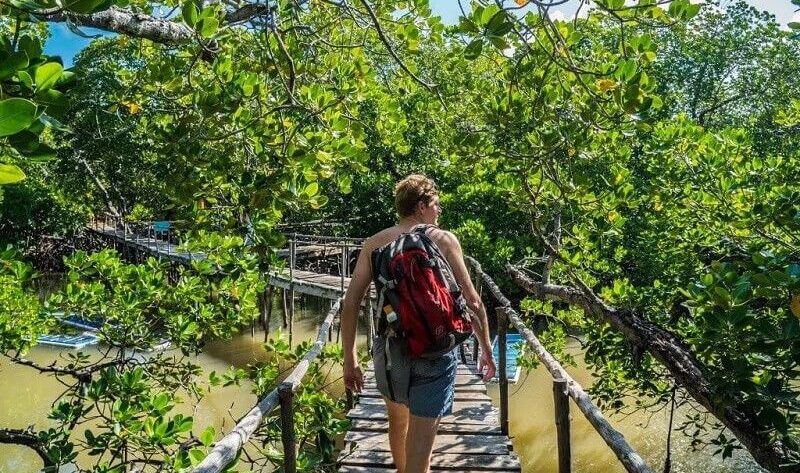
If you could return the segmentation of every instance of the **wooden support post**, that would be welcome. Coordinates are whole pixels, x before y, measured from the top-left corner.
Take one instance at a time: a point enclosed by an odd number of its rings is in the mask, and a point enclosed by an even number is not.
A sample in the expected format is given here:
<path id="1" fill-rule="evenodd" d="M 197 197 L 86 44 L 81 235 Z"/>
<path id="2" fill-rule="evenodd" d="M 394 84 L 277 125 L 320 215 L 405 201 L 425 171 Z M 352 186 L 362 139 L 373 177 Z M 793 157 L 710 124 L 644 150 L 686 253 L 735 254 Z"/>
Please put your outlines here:
<path id="1" fill-rule="evenodd" d="M 331 343 L 333 340 L 333 326 L 335 325 L 338 314 L 337 314 L 332 321 L 331 327 L 329 328 L 328 333 L 328 343 Z M 333 301 L 331 301 L 331 308 L 333 305 Z"/>
<path id="2" fill-rule="evenodd" d="M 341 253 L 340 264 L 340 289 L 342 296 L 344 293 L 344 283 L 346 267 L 346 262 L 345 251 L 346 243 L 343 245 L 337 245 L 342 249 Z"/>
<path id="3" fill-rule="evenodd" d="M 273 306 L 274 292 L 274 287 L 270 285 L 267 292 L 266 301 L 266 317 L 264 323 L 264 342 L 268 341 L 269 334 L 270 330 L 271 318 Z"/>
<path id="4" fill-rule="evenodd" d="M 283 471 L 286 473 L 296 473 L 296 454 L 295 445 L 296 441 L 294 429 L 294 423 L 293 400 L 294 394 L 292 390 L 292 384 L 288 382 L 283 382 L 279 388 L 279 395 L 281 410 L 281 434 L 284 453 L 284 466 Z"/>
<path id="5" fill-rule="evenodd" d="M 554 407 L 557 437 L 559 473 L 571 473 L 571 458 L 569 400 L 567 380 L 561 378 L 553 380 Z"/>
<path id="6" fill-rule="evenodd" d="M 501 418 L 500 421 L 501 431 L 504 436 L 509 434 L 508 406 L 509 402 L 508 395 L 507 358 L 506 354 L 507 348 L 506 344 L 508 324 L 508 318 L 504 307 L 497 307 L 496 311 L 497 317 L 498 332 L 499 364 L 500 411 Z"/>
<path id="7" fill-rule="evenodd" d="M 349 277 L 349 245 L 347 240 L 344 241 L 343 253 L 342 253 L 344 265 L 343 269 L 344 275 L 345 277 Z"/>
<path id="8" fill-rule="evenodd" d="M 294 276 L 293 278 L 296 252 L 296 234 L 292 234 L 292 238 L 290 242 L 290 281 L 289 298 L 290 296 L 289 305 L 289 346 L 291 349 L 293 342 L 293 331 L 295 295 L 294 286 Z"/>
<path id="9" fill-rule="evenodd" d="M 282 316 L 282 327 L 285 331 L 288 327 L 288 297 L 287 293 L 288 293 L 287 289 L 282 289 L 282 309 L 283 307 Z"/>
<path id="10" fill-rule="evenodd" d="M 340 342 L 341 328 L 341 319 L 339 319 L 339 323 L 337 325 L 337 329 L 336 342 L 337 346 Z"/>

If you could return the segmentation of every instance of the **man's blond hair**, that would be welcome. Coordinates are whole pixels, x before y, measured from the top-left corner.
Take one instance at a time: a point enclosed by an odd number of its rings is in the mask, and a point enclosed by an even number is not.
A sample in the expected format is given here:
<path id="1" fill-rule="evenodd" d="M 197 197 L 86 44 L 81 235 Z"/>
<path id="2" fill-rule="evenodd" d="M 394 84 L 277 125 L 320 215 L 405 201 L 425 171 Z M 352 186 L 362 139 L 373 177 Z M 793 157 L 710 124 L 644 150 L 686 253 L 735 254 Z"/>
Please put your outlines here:
<path id="1" fill-rule="evenodd" d="M 429 204 L 433 198 L 438 194 L 438 190 L 433 180 L 422 174 L 411 174 L 398 182 L 395 186 L 395 204 L 398 215 L 402 218 L 407 217 L 414 214 L 418 202 Z"/>

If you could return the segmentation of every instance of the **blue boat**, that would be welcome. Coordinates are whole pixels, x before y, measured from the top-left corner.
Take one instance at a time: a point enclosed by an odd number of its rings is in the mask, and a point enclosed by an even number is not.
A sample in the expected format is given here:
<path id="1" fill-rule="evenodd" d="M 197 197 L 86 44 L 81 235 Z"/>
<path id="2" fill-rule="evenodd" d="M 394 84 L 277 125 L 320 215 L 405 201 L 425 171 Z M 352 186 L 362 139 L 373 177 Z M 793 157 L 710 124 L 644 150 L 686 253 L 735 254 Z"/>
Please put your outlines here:
<path id="1" fill-rule="evenodd" d="M 37 343 L 45 345 L 50 345 L 70 348 L 75 349 L 79 349 L 89 345 L 93 345 L 98 343 L 99 339 L 97 336 L 85 333 L 78 335 L 70 335 L 56 334 L 42 335 L 37 338 Z"/>
<path id="2" fill-rule="evenodd" d="M 507 375 L 509 383 L 516 383 L 520 377 L 521 369 L 516 362 L 519 355 L 519 351 L 518 349 L 520 342 L 524 342 L 522 335 L 518 333 L 508 333 L 506 337 L 506 343 L 507 347 L 506 351 L 507 367 Z M 492 344 L 494 359 L 499 361 L 499 349 L 498 338 L 496 335 Z M 496 374 L 492 381 L 499 381 L 499 376 Z"/>

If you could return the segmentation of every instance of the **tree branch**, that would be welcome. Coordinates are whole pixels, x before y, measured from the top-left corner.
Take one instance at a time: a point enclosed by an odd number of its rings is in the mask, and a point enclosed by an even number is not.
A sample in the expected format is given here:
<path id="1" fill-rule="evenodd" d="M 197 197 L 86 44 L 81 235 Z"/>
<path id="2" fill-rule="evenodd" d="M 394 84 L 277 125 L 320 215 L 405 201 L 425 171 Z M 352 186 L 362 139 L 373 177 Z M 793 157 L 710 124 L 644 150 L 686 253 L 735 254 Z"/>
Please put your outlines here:
<path id="1" fill-rule="evenodd" d="M 132 12 L 115 7 L 106 10 L 90 14 L 71 14 L 60 8 L 27 11 L 39 20 L 51 22 L 65 22 L 69 20 L 79 26 L 92 27 L 133 37 L 148 39 L 155 42 L 167 45 L 189 43 L 196 39 L 195 32 L 184 23 Z M 247 4 L 237 9 L 227 12 L 225 19 L 226 25 L 238 24 L 269 13 L 271 7 L 267 4 Z"/>
<path id="2" fill-rule="evenodd" d="M 27 430 L 17 429 L 0 429 L 0 444 L 13 444 L 26 446 L 34 450 L 44 463 L 44 467 L 50 467 L 55 466 L 47 454 L 45 447 L 38 438 L 37 434 L 32 431 L 32 429 Z"/>
<path id="3" fill-rule="evenodd" d="M 360 2 L 366 9 L 371 19 L 379 38 L 386 48 L 389 53 L 401 69 L 415 81 L 424 87 L 429 91 L 433 92 L 436 88 L 436 84 L 431 84 L 426 82 L 421 79 L 409 69 L 395 51 L 393 46 L 387 37 L 374 11 L 367 1 L 368 0 L 360 0 Z"/>
<path id="4" fill-rule="evenodd" d="M 68 19 L 77 25 L 97 28 L 107 31 L 123 34 L 127 36 L 147 39 L 162 44 L 174 44 L 189 43 L 195 39 L 194 31 L 184 24 L 147 15 L 134 13 L 114 7 L 107 10 L 87 15 L 69 14 L 61 9 L 38 10 L 29 12 L 39 20 L 51 22 L 66 22 Z"/>
<path id="5" fill-rule="evenodd" d="M 648 352 L 661 362 L 679 384 L 687 390 L 692 397 L 727 427 L 749 451 L 761 466 L 773 472 L 796 471 L 792 469 L 789 449 L 780 441 L 772 439 L 769 432 L 764 430 L 753 411 L 747 407 L 742 399 L 716 392 L 705 375 L 706 368 L 676 335 L 634 313 L 610 306 L 601 299 L 583 283 L 581 288 L 535 282 L 516 267 L 509 264 L 506 271 L 516 283 L 536 298 L 559 300 L 584 309 L 585 313 L 609 324 L 624 335 L 627 340 L 637 347 Z"/>

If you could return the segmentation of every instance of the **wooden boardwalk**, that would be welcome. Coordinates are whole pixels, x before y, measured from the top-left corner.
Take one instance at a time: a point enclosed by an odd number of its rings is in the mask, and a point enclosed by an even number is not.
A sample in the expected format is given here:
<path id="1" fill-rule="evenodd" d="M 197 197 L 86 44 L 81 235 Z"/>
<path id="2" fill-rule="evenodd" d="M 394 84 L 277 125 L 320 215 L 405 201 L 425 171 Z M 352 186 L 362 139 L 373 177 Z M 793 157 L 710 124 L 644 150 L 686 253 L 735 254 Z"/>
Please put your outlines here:
<path id="1" fill-rule="evenodd" d="M 271 271 L 270 284 L 280 289 L 291 289 L 296 292 L 335 300 L 342 295 L 349 285 L 351 278 L 294 269 L 291 278 L 288 269 Z M 191 253 L 180 250 L 178 245 L 161 240 L 129 233 L 125 233 L 121 230 L 110 227 L 90 228 L 97 232 L 114 238 L 121 243 L 161 258 L 183 264 L 187 264 L 193 261 L 205 259 L 206 255 L 200 252 Z M 310 248 L 309 253 L 314 254 L 323 253 L 327 254 L 340 255 L 341 251 L 334 248 L 315 245 Z M 288 250 L 278 250 L 278 255 L 286 257 Z M 297 248 L 298 254 L 302 253 L 304 249 Z M 371 294 L 374 300 L 374 289 Z"/>
<path id="2" fill-rule="evenodd" d="M 513 452 L 510 438 L 501 432 L 498 409 L 493 406 L 485 385 L 477 373 L 474 363 L 459 361 L 455 384 L 455 399 L 452 414 L 441 419 L 431 461 L 431 471 L 486 472 L 521 472 L 520 462 Z M 353 425 L 344 440 L 345 445 L 339 457 L 340 473 L 386 473 L 395 471 L 388 443 L 388 421 L 385 405 L 375 385 L 374 372 L 371 367 L 365 371 L 365 386 L 354 407 L 347 415 Z M 270 284 L 276 287 L 334 300 L 340 297 L 349 284 L 351 278 L 294 269 L 284 269 L 270 274 Z M 184 264 L 205 258 L 204 253 L 190 253 L 179 251 L 178 245 L 108 227 L 99 227 L 92 230 L 114 238 L 119 242 L 168 260 Z M 328 249 L 312 248 L 313 252 L 324 251 Z M 375 298 L 374 289 L 370 295 Z M 467 352 L 467 360 L 472 356 Z"/>
<path id="3" fill-rule="evenodd" d="M 509 437 L 502 434 L 499 424 L 499 414 L 488 395 L 485 384 L 476 372 L 474 364 L 459 362 L 456 378 L 454 403 L 452 414 L 441 419 L 431 458 L 431 471 L 486 472 L 521 472 L 521 466 L 517 456 L 511 452 L 512 446 Z M 365 373 L 364 391 L 358 397 L 357 404 L 346 414 L 353 424 L 345 439 L 345 445 L 339 457 L 340 473 L 388 473 L 396 470 L 390 453 L 388 437 L 388 420 L 385 405 L 375 383 L 374 372 L 371 367 Z"/>

